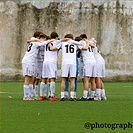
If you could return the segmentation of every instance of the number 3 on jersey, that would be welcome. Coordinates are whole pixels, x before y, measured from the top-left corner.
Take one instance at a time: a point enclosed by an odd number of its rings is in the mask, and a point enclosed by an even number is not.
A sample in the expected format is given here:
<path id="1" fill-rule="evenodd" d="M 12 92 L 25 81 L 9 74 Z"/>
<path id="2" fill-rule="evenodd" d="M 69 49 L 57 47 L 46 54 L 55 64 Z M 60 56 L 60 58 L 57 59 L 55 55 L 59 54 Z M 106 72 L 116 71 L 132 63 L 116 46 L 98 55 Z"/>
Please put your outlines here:
<path id="1" fill-rule="evenodd" d="M 31 49 L 31 48 L 33 45 L 31 42 L 28 46 L 27 51 L 28 53 Z"/>
<path id="2" fill-rule="evenodd" d="M 74 45 L 72 44 L 70 45 L 65 45 L 66 49 L 66 53 L 74 53 Z"/>

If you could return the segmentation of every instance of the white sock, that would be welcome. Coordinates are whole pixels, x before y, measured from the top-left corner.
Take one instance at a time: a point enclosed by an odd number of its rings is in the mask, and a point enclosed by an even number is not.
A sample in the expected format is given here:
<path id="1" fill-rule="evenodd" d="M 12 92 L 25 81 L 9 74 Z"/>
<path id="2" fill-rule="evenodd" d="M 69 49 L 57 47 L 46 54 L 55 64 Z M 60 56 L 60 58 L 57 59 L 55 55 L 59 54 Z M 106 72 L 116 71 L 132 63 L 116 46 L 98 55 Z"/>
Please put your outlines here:
<path id="1" fill-rule="evenodd" d="M 68 96 L 68 91 L 65 91 L 64 94 L 66 96 Z"/>
<path id="2" fill-rule="evenodd" d="M 76 98 L 76 92 L 74 92 L 74 98 Z"/>
<path id="3" fill-rule="evenodd" d="M 61 98 L 64 98 L 64 92 L 61 92 Z"/>
<path id="4" fill-rule="evenodd" d="M 71 91 L 70 93 L 70 97 L 73 98 L 74 98 L 74 92 Z"/>
<path id="5" fill-rule="evenodd" d="M 86 98 L 87 98 L 87 94 L 88 92 L 89 91 L 85 90 L 83 92 L 83 97 Z"/>
<path id="6" fill-rule="evenodd" d="M 35 95 L 37 98 L 38 94 L 38 85 L 35 85 L 34 88 Z"/>
<path id="7" fill-rule="evenodd" d="M 101 89 L 97 88 L 96 90 L 96 94 L 99 99 L 101 95 Z"/>
<path id="8" fill-rule="evenodd" d="M 40 96 L 46 96 L 46 84 L 43 82 L 41 82 L 40 87 Z"/>
<path id="9" fill-rule="evenodd" d="M 91 91 L 91 98 L 94 98 L 95 92 L 96 91 Z"/>
<path id="10" fill-rule="evenodd" d="M 29 84 L 29 91 L 30 89 L 29 93 L 30 97 L 33 97 L 34 95 L 33 88 L 33 84 Z"/>
<path id="11" fill-rule="evenodd" d="M 24 90 L 24 98 L 30 97 L 29 96 L 29 85 L 25 85 L 23 86 Z"/>
<path id="12" fill-rule="evenodd" d="M 51 82 L 50 84 L 51 96 L 54 96 L 55 90 L 55 82 Z"/>
<path id="13" fill-rule="evenodd" d="M 91 94 L 90 89 L 91 88 L 88 88 L 88 90 L 87 97 L 90 96 L 90 92 Z"/>
<path id="14" fill-rule="evenodd" d="M 50 82 L 48 82 L 48 96 L 51 96 L 50 86 Z"/>
<path id="15" fill-rule="evenodd" d="M 105 89 L 101 89 L 101 95 L 104 96 L 105 96 Z"/>
<path id="16" fill-rule="evenodd" d="M 90 94 L 91 90 L 90 92 L 90 88 L 88 88 L 88 94 Z"/>

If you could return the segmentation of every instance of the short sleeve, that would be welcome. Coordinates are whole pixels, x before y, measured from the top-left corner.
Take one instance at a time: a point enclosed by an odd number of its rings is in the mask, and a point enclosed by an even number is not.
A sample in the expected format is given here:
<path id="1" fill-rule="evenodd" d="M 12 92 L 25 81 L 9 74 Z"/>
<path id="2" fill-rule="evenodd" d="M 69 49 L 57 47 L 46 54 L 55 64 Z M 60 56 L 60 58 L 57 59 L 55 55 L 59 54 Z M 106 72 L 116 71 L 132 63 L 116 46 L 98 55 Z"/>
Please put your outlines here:
<path id="1" fill-rule="evenodd" d="M 80 44 L 82 44 L 77 47 L 80 49 L 82 49 L 85 45 L 86 47 L 86 42 L 84 41 L 80 41 Z"/>
<path id="2" fill-rule="evenodd" d="M 54 46 L 58 49 L 60 49 L 62 44 L 63 43 L 59 40 L 55 40 L 57 41 L 52 42 L 53 46 Z"/>

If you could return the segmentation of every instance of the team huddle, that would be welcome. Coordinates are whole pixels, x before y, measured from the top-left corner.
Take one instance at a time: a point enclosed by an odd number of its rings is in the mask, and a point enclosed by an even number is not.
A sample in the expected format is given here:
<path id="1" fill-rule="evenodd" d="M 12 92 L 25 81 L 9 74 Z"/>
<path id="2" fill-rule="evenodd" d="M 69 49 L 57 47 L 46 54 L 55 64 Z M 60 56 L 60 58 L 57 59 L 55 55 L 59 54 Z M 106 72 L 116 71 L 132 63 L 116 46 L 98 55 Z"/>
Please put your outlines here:
<path id="1" fill-rule="evenodd" d="M 53 32 L 48 36 L 41 32 L 36 31 L 30 40 L 27 41 L 28 45 L 27 50 L 22 60 L 22 70 L 25 77 L 24 86 L 23 85 L 24 91 L 24 95 L 23 100 L 43 100 L 48 97 L 50 101 L 55 101 L 59 100 L 55 96 L 55 89 L 57 76 L 58 66 L 58 54 L 60 50 L 62 53 L 61 76 L 61 88 L 60 101 L 64 101 L 69 98 L 68 95 L 68 91 L 69 85 L 68 81 L 70 80 L 70 101 L 76 101 L 77 99 L 76 94 L 78 86 L 78 82 L 77 78 L 79 73 L 79 75 L 83 82 L 83 96 L 79 99 L 80 101 L 99 100 L 107 100 L 105 93 L 104 85 L 101 78 L 105 77 L 105 63 L 103 58 L 98 50 L 96 45 L 97 41 L 93 38 L 89 39 L 88 40 L 86 34 L 82 34 L 74 38 L 72 34 L 67 34 L 63 39 L 59 39 L 58 33 Z M 38 92 L 39 88 L 38 84 L 41 79 L 40 88 L 40 95 Z M 90 88 L 89 79 L 91 83 L 91 90 Z M 48 95 L 47 92 L 47 85 L 48 87 Z M 40 96 L 38 99 L 39 94 Z"/>

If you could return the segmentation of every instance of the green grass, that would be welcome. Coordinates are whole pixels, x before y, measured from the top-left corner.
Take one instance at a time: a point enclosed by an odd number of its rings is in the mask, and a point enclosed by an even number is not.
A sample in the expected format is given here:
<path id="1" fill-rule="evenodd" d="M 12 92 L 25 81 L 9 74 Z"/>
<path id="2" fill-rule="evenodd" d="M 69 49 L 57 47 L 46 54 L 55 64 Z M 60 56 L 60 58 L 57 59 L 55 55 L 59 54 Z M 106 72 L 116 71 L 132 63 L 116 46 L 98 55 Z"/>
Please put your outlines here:
<path id="1" fill-rule="evenodd" d="M 133 128 L 123 130 L 122 128 L 118 128 L 114 130 L 107 128 L 96 128 L 92 130 L 83 128 L 86 122 L 94 123 L 96 122 L 100 124 L 103 123 L 111 124 L 114 123 L 125 123 L 125 124 L 129 122 L 133 124 L 132 119 L 133 118 L 132 111 L 133 111 L 132 102 L 133 93 L 132 90 L 132 82 L 105 82 L 106 93 L 108 100 L 106 101 L 75 101 L 77 102 L 69 101 L 63 101 L 65 102 L 55 101 L 51 102 L 47 100 L 45 101 L 22 101 L 23 95 L 23 82 L 0 82 L 0 133 L 90 133 L 88 132 L 97 133 L 113 133 L 111 132 L 120 133 L 129 133 L 133 132 Z M 79 82 L 79 86 L 78 90 L 77 97 L 82 97 L 83 89 L 82 82 Z M 60 82 L 56 82 L 56 97 L 60 98 Z M 13 98 L 9 98 L 10 95 Z M 8 92 L 6 93 L 1 93 L 2 92 Z"/>

